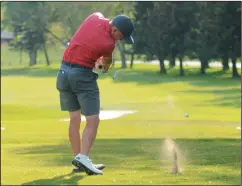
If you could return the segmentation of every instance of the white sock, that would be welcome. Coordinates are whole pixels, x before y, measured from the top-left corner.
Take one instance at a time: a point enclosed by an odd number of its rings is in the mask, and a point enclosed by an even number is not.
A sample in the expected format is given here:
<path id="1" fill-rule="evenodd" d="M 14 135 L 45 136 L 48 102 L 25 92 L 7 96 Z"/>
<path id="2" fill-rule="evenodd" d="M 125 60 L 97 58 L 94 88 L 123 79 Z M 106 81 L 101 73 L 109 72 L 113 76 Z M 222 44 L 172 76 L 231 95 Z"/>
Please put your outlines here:
<path id="1" fill-rule="evenodd" d="M 88 156 L 84 155 L 79 153 L 76 157 L 84 158 L 88 158 Z"/>

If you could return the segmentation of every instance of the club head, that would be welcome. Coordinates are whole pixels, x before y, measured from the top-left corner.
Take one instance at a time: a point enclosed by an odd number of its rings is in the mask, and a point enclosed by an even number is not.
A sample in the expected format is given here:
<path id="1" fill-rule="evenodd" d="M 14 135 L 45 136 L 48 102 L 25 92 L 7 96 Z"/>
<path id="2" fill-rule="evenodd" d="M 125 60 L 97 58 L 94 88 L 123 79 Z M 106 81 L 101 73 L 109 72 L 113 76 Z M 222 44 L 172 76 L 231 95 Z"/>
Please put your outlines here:
<path id="1" fill-rule="evenodd" d="M 116 71 L 113 76 L 115 79 L 117 75 L 117 71 Z"/>

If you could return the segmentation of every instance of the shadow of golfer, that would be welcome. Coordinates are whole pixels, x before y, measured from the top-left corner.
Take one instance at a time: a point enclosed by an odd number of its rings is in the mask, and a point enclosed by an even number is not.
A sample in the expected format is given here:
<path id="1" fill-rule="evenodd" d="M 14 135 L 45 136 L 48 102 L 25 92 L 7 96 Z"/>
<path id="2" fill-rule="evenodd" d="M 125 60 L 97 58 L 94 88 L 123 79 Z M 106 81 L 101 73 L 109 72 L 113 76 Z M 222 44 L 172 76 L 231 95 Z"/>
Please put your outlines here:
<path id="1" fill-rule="evenodd" d="M 83 175 L 78 173 L 69 173 L 69 174 L 58 176 L 52 178 L 46 179 L 41 179 L 35 180 L 21 184 L 24 185 L 78 185 L 78 181 L 84 178 L 87 175 Z"/>

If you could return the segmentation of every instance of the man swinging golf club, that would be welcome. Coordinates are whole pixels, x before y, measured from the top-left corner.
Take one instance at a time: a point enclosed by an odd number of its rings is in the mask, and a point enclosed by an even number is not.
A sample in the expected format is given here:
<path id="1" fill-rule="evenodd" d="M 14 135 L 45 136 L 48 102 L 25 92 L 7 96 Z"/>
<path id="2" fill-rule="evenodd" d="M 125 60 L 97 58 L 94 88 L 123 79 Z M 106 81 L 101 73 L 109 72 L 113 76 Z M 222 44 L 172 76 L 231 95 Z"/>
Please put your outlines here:
<path id="1" fill-rule="evenodd" d="M 89 158 L 88 155 L 95 140 L 99 124 L 100 101 L 99 90 L 97 83 L 98 75 L 92 71 L 97 61 L 103 66 L 102 72 L 107 73 L 112 62 L 112 53 L 115 47 L 116 40 L 125 40 L 128 44 L 133 44 L 133 39 L 131 35 L 134 29 L 133 23 L 130 18 L 124 15 L 117 15 L 111 22 L 100 13 L 98 12 L 90 15 L 81 25 L 74 35 L 64 53 L 62 63 L 58 72 L 57 77 L 56 86 L 59 91 L 61 110 L 69 112 L 70 117 L 69 134 L 69 138 L 74 156 L 72 163 L 79 171 L 84 171 L 88 174 L 103 174 L 102 170 L 105 166 L 101 164 L 95 166 Z M 81 113 L 86 117 L 86 125 L 82 134 L 82 139 L 80 139 L 80 131 Z"/>

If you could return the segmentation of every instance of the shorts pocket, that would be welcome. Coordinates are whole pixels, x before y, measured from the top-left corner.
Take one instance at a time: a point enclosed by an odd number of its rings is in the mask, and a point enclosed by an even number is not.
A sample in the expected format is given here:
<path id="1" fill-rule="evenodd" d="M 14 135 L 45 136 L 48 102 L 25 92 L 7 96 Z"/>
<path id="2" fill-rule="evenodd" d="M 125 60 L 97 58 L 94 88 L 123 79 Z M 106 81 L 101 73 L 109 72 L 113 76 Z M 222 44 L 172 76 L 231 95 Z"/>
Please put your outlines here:
<path id="1" fill-rule="evenodd" d="M 56 87 L 58 90 L 68 90 L 69 88 L 69 84 L 67 74 L 67 72 L 61 69 L 59 69 L 57 74 Z"/>

